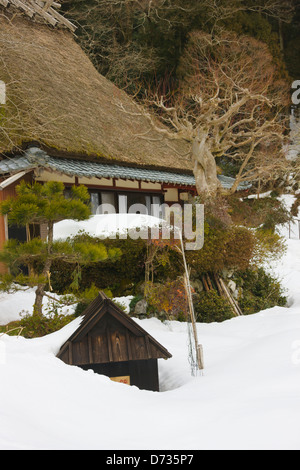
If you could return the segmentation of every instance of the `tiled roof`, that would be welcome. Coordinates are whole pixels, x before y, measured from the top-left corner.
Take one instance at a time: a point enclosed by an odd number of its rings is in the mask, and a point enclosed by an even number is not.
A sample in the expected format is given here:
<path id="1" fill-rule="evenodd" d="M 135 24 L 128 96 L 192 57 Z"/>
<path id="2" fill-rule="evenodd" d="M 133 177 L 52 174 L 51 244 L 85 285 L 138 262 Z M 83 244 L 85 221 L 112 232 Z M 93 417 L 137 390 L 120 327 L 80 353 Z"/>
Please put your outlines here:
<path id="1" fill-rule="evenodd" d="M 0 175 L 10 174 L 39 167 L 55 171 L 69 176 L 108 178 L 126 179 L 153 182 L 184 185 L 189 186 L 195 186 L 195 179 L 193 175 L 170 172 L 162 170 L 145 169 L 137 167 L 130 167 L 114 164 L 108 164 L 86 161 L 57 158 L 48 155 L 43 151 L 37 148 L 31 148 L 24 154 L 26 155 L 0 161 Z M 223 187 L 229 189 L 232 185 L 235 179 L 221 175 L 218 177 Z M 246 189 L 250 185 L 240 185 L 239 189 Z"/>
<path id="2" fill-rule="evenodd" d="M 235 178 L 230 177 L 223 175 L 218 175 L 218 178 L 221 183 L 222 187 L 225 189 L 230 189 L 232 186 L 235 180 Z M 251 188 L 252 184 L 251 183 L 243 182 L 239 184 L 238 189 L 239 190 L 245 190 Z"/>

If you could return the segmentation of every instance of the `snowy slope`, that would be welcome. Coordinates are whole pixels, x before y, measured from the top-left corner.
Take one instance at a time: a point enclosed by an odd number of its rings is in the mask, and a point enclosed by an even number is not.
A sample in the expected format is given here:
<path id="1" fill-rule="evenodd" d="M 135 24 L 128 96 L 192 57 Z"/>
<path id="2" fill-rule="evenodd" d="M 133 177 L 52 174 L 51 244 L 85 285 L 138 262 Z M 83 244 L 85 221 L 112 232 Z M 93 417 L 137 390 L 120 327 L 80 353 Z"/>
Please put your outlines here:
<path id="1" fill-rule="evenodd" d="M 289 290 L 290 308 L 277 307 L 249 316 L 236 318 L 222 323 L 198 324 L 198 337 L 204 348 L 205 368 L 203 376 L 191 377 L 187 351 L 187 328 L 184 323 L 174 322 L 164 324 L 156 319 L 136 320 L 172 353 L 172 359 L 159 361 L 161 393 L 144 391 L 111 381 L 106 377 L 65 364 L 55 357 L 60 346 L 79 325 L 79 318 L 58 332 L 42 338 L 28 339 L 5 336 L 0 337 L 0 449 L 135 449 L 191 449 L 300 449 L 300 297 L 299 293 L 300 269 L 300 240 L 288 240 L 288 253 L 275 269 Z M 28 303 L 30 292 L 23 294 L 24 305 Z M 15 302 L 11 299 L 11 312 L 16 308 Z"/>

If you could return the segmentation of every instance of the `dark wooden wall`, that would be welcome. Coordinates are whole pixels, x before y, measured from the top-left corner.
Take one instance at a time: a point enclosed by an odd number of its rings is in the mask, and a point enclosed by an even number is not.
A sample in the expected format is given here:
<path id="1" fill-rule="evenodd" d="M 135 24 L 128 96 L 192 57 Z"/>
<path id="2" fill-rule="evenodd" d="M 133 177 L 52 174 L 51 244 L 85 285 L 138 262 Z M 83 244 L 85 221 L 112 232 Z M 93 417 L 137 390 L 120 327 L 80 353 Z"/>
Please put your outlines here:
<path id="1" fill-rule="evenodd" d="M 159 358 L 167 359 L 172 357 L 170 353 L 130 317 L 117 307 L 113 302 L 100 292 L 98 296 L 86 309 L 81 323 L 78 328 L 61 347 L 57 357 L 67 364 L 78 366 L 85 370 L 91 369 L 95 372 L 107 376 L 117 382 L 129 383 L 143 390 L 159 391 L 158 362 Z"/>
<path id="2" fill-rule="evenodd" d="M 135 335 L 119 322 L 107 313 L 101 320 L 88 334 L 81 339 L 69 343 L 69 347 L 64 350 L 60 357 L 63 361 L 69 364 L 78 365 L 106 363 L 113 362 L 122 362 L 134 360 L 142 360 L 155 359 L 161 357 L 160 352 L 149 340 L 148 335 L 143 335 L 139 336 Z"/>
<path id="3" fill-rule="evenodd" d="M 109 377 L 130 376 L 130 385 L 134 385 L 143 390 L 155 391 L 159 391 L 158 366 L 157 359 L 149 359 L 151 360 L 129 361 L 101 364 L 92 364 L 80 366 L 85 370 L 92 369 L 94 372 L 105 375 Z"/>

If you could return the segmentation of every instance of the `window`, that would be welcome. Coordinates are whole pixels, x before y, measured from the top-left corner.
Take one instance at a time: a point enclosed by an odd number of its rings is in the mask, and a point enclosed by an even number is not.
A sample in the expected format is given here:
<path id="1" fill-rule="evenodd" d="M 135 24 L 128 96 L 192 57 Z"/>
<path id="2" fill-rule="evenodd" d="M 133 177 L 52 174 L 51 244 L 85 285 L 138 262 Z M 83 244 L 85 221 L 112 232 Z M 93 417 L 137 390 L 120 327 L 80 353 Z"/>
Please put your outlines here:
<path id="1" fill-rule="evenodd" d="M 123 213 L 139 213 L 152 215 L 158 217 L 162 217 L 162 215 L 159 208 L 163 202 L 163 196 L 159 194 L 150 194 L 139 192 L 122 192 L 118 193 L 113 191 L 104 191 L 90 190 L 91 206 L 92 214 Z"/>
<path id="2" fill-rule="evenodd" d="M 100 196 L 98 192 L 93 192 L 89 195 L 91 196 L 91 210 L 92 214 L 96 214 L 99 206 L 100 204 Z"/>
<path id="3" fill-rule="evenodd" d="M 135 192 L 122 194 L 118 194 L 118 201 L 119 213 L 137 213 L 151 215 L 158 217 L 160 212 L 160 207 L 163 202 L 163 196 L 144 193 Z"/>
<path id="4" fill-rule="evenodd" d="M 97 212 L 99 214 L 115 213 L 116 211 L 115 197 L 115 193 L 107 191 L 108 192 L 101 192 L 99 195 L 99 201 L 101 205 L 98 209 Z"/>
<path id="5" fill-rule="evenodd" d="M 127 209 L 128 205 L 127 195 L 125 194 L 123 195 L 118 195 L 118 212 L 121 213 L 127 213 Z"/>
<path id="6" fill-rule="evenodd" d="M 161 196 L 153 196 L 152 198 L 151 215 L 155 217 L 162 218 L 164 218 L 164 212 L 162 212 L 160 207 L 163 201 Z"/>
<path id="7" fill-rule="evenodd" d="M 115 193 L 111 191 L 104 191 L 90 190 L 91 206 L 91 210 L 92 214 L 99 214 L 116 213 L 116 202 Z"/>

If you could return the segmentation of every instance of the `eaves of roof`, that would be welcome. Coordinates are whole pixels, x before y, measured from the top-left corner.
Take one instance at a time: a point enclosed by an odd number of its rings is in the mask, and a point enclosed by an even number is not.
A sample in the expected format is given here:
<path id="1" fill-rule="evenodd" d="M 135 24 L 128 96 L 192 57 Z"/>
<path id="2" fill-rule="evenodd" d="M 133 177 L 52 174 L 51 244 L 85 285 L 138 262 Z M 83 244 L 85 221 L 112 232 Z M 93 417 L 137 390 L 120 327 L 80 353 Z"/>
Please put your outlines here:
<path id="1" fill-rule="evenodd" d="M 87 161 L 58 158 L 49 155 L 41 149 L 32 147 L 26 151 L 24 155 L 0 161 L 0 175 L 10 175 L 21 171 L 38 168 L 42 168 L 70 176 L 74 176 L 90 178 L 94 177 L 99 178 L 108 178 L 125 179 L 188 186 L 195 186 L 195 179 L 193 175 L 162 170 L 148 169 L 136 167 L 131 167 L 113 164 L 109 164 Z M 219 175 L 219 179 L 224 189 L 230 189 L 234 182 L 234 178 Z M 249 188 L 249 184 L 241 183 L 238 189 L 241 190 Z"/>

